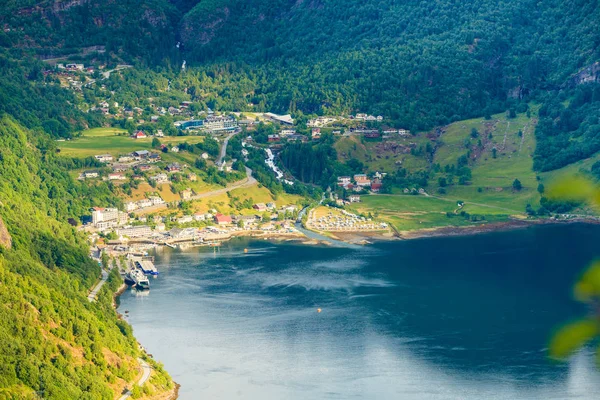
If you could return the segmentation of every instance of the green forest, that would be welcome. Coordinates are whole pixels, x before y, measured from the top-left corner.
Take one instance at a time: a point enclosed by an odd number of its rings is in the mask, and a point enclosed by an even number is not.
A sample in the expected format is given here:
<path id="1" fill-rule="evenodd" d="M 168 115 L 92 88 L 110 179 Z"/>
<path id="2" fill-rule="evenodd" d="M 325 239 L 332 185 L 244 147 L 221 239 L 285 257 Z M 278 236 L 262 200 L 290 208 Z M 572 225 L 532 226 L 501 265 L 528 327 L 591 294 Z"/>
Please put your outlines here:
<path id="1" fill-rule="evenodd" d="M 101 268 L 87 257 L 88 245 L 74 227 L 93 204 L 121 205 L 107 183 L 86 185 L 73 179 L 68 170 L 99 165 L 92 160 L 76 160 L 58 156 L 56 139 L 73 137 L 83 129 L 109 124 L 105 115 L 88 110 L 102 98 L 129 107 L 176 107 L 183 101 L 194 101 L 193 110 L 290 113 L 304 128 L 308 116 L 365 113 L 385 116 L 385 124 L 420 134 L 460 121 L 505 113 L 512 118 L 538 110 L 532 163 L 537 174 L 556 170 L 600 152 L 600 7 L 597 2 L 573 0 L 456 1 L 402 2 L 391 0 L 312 0 L 308 1 L 176 0 L 110 1 L 10 0 L 0 3 L 0 167 L 0 355 L 0 398 L 113 399 L 115 382 L 129 381 L 136 372 L 135 357 L 141 356 L 129 325 L 118 319 L 112 307 L 112 294 L 120 284 L 118 276 L 112 276 L 95 303 L 88 303 L 85 293 L 98 277 Z M 281 164 L 301 181 L 292 186 L 277 181 L 265 165 L 263 150 L 251 149 L 245 165 L 251 168 L 257 180 L 275 194 L 285 191 L 317 199 L 336 176 L 361 172 L 364 166 L 355 158 L 342 163 L 332 141 L 325 135 L 320 143 L 287 145 L 281 152 Z M 125 63 L 134 67 L 104 79 L 102 83 L 76 92 L 65 87 L 51 73 L 57 60 L 115 67 Z M 384 192 L 392 191 L 391 187 L 428 186 L 429 172 L 402 167 L 384 179 Z M 462 191 L 472 178 L 467 157 L 453 165 L 437 165 L 438 186 L 444 190 L 449 176 L 456 177 Z M 173 127 L 173 119 L 166 114 L 156 123 L 168 134 L 182 134 Z M 219 146 L 210 140 L 189 149 L 217 155 Z M 242 160 L 240 137 L 231 141 L 227 156 Z M 114 123 L 132 132 L 136 125 L 125 118 Z M 217 184 L 226 180 L 212 168 L 206 174 Z M 270 129 L 260 125 L 257 140 L 263 142 Z M 238 176 L 243 176 L 243 164 L 235 164 Z M 600 167 L 595 163 L 591 172 L 600 177 Z M 542 206 L 549 210 L 559 207 L 546 201 Z"/>
<path id="2" fill-rule="evenodd" d="M 88 255 L 88 247 L 83 236 L 71 224 L 87 211 L 94 199 L 116 202 L 106 184 L 90 187 L 74 181 L 57 161 L 52 141 L 45 134 L 26 130 L 6 114 L 0 117 L 0 266 L 0 350 L 0 398 L 91 399 L 114 399 L 114 384 L 133 380 L 139 368 L 135 359 L 140 353 L 130 327 L 123 321 L 119 320 L 112 306 L 113 294 L 121 284 L 120 276 L 114 273 L 101 292 L 96 303 L 87 302 L 87 292 L 100 275 L 100 268 Z"/>

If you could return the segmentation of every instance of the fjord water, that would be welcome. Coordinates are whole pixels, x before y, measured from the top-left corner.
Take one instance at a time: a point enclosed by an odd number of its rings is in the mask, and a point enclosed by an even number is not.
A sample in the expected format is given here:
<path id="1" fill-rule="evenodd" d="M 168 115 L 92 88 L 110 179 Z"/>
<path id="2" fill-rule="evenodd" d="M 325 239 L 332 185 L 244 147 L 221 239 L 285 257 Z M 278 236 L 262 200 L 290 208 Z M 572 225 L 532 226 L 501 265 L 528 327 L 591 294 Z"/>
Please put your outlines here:
<path id="1" fill-rule="evenodd" d="M 359 249 L 323 247 L 244 240 L 228 242 L 218 251 L 206 248 L 181 251 L 166 249 L 157 252 L 157 265 L 161 273 L 147 294 L 140 295 L 130 290 L 122 295 L 119 312 L 125 312 L 137 338 L 181 385 L 180 399 L 535 399 L 600 398 L 600 379 L 591 350 L 584 350 L 565 363 L 552 362 L 546 355 L 547 340 L 556 325 L 586 311 L 571 299 L 571 286 L 584 266 L 600 254 L 600 226 L 563 225 L 471 236 L 381 243 Z"/>

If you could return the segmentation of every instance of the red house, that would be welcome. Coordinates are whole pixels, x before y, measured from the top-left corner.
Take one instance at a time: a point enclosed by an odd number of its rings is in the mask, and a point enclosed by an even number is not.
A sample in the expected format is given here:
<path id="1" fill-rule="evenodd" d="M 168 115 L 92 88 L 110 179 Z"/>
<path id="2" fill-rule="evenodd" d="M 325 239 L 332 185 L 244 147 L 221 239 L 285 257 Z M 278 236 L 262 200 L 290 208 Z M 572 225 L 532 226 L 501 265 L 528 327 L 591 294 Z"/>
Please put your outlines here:
<path id="1" fill-rule="evenodd" d="M 377 182 L 373 182 L 371 185 L 371 191 L 375 193 L 379 192 L 382 186 L 382 183 Z"/>
<path id="2" fill-rule="evenodd" d="M 134 133 L 133 138 L 138 139 L 147 138 L 147 135 L 142 131 L 138 131 Z"/>
<path id="3" fill-rule="evenodd" d="M 227 215 L 222 215 L 224 214 L 217 213 L 214 217 L 214 222 L 219 225 L 227 225 L 232 223 L 232 219 L 231 216 Z"/>

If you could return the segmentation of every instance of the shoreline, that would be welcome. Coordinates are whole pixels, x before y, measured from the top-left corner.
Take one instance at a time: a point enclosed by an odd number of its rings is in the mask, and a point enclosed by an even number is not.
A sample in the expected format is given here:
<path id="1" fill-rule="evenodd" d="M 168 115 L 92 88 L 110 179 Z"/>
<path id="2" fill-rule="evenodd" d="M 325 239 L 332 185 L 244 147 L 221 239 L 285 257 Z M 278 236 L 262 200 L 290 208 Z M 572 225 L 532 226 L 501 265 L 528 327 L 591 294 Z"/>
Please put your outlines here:
<path id="1" fill-rule="evenodd" d="M 419 229 L 407 231 L 398 231 L 391 234 L 374 231 L 372 232 L 328 232 L 314 231 L 317 233 L 329 236 L 333 239 L 352 244 L 358 244 L 367 245 L 373 242 L 385 242 L 431 238 L 465 236 L 507 231 L 521 229 L 525 229 L 532 226 L 545 225 L 572 224 L 576 223 L 589 224 L 600 224 L 600 220 L 592 217 L 587 218 L 575 218 L 567 220 L 560 220 L 548 218 L 540 219 L 510 220 L 499 222 L 485 223 L 480 225 L 466 226 L 445 226 Z"/>
<path id="2" fill-rule="evenodd" d="M 113 299 L 112 303 L 114 311 L 117 315 L 117 318 L 124 321 L 131 326 L 131 325 L 118 310 L 118 302 L 120 297 L 129 287 L 124 281 L 114 294 L 113 292 Z M 178 393 L 181 385 L 178 383 L 171 377 L 174 386 L 172 390 L 149 398 L 150 400 L 154 399 L 159 400 L 178 400 Z M 148 357 L 154 360 L 152 354 L 148 353 L 145 348 L 134 334 L 134 337 L 140 351 Z M 136 381 L 133 385 L 137 385 Z"/>

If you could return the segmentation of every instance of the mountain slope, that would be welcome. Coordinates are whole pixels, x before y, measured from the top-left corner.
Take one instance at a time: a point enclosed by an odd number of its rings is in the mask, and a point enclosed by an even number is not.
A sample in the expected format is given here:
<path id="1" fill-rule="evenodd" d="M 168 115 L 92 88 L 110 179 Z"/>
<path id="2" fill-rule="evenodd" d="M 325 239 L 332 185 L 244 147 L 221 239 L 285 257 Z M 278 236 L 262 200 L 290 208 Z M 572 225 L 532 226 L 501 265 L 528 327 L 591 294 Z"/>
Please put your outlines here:
<path id="1" fill-rule="evenodd" d="M 2 229 L 0 247 L 0 398 L 88 399 L 113 399 L 137 374 L 139 367 L 135 359 L 140 353 L 130 327 L 118 319 L 112 307 L 112 294 L 120 284 L 119 274 L 114 274 L 100 294 L 97 303 L 89 303 L 86 297 L 88 289 L 99 276 L 100 269 L 87 255 L 87 247 L 82 236 L 66 222 L 69 217 L 77 217 L 88 205 L 92 193 L 71 179 L 66 171 L 57 164 L 53 154 L 52 142 L 46 140 L 44 135 L 31 135 L 7 116 L 0 116 L 0 216 Z M 172 383 L 159 371 L 155 375 L 166 382 L 161 390 L 168 390 Z M 97 188 L 98 194 L 102 193 L 102 188 Z"/>
<path id="2" fill-rule="evenodd" d="M 540 3 L 531 0 L 458 2 L 447 0 L 435 2 L 357 1 L 314 0 L 310 1 L 257 1 L 250 3 L 234 0 L 203 0 L 182 18 L 180 30 L 188 57 L 207 63 L 235 62 L 250 65 L 240 68 L 240 73 L 256 76 L 262 96 L 279 111 L 299 109 L 305 112 L 321 112 L 323 108 L 336 110 L 336 102 L 341 103 L 341 108 L 367 111 L 383 114 L 410 127 L 422 129 L 486 112 L 502 111 L 540 90 L 559 88 L 570 75 L 600 58 L 600 34 L 594 25 L 600 18 L 600 9 L 595 2 L 555 1 Z"/>

